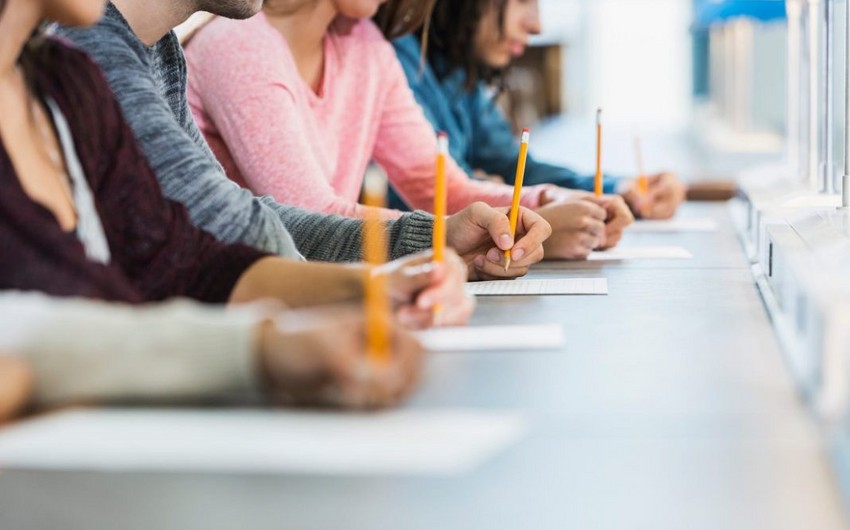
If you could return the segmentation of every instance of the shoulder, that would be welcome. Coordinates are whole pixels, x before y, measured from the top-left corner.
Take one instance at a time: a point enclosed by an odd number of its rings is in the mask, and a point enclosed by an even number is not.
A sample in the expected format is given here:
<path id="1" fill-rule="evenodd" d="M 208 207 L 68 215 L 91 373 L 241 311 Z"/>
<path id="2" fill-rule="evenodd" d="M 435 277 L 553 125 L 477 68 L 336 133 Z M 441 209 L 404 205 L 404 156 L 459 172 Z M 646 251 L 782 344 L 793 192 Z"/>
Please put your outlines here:
<path id="1" fill-rule="evenodd" d="M 98 96 L 111 93 L 109 86 L 101 70 L 86 51 L 80 48 L 74 43 L 60 36 L 52 36 L 45 39 L 39 54 L 44 67 L 39 69 L 39 74 L 42 80 L 55 83 L 56 87 L 45 87 L 49 93 L 55 92 L 50 88 L 55 88 L 57 92 L 77 91 L 81 92 L 85 91 Z M 74 94 L 74 98 L 78 98 L 83 94 Z"/>
<path id="2" fill-rule="evenodd" d="M 358 20 L 349 22 L 350 26 L 350 35 L 362 42 L 381 43 L 385 43 L 387 42 L 383 34 L 374 22 L 369 19 L 360 19 Z M 341 20 L 338 24 L 345 24 Z"/>
<path id="3" fill-rule="evenodd" d="M 273 29 L 266 21 L 265 17 L 262 12 L 246 20 L 236 20 L 217 16 L 202 28 L 198 30 L 186 47 L 187 56 L 212 53 L 219 54 L 223 52 L 227 55 L 237 54 L 244 57 L 265 55 L 264 50 L 258 47 L 272 45 L 283 39 L 277 39 Z"/>
<path id="4" fill-rule="evenodd" d="M 59 27 L 56 33 L 70 40 L 90 54 L 99 62 L 112 58 L 125 62 L 129 57 L 143 62 L 147 51 L 144 46 L 138 39 L 122 15 L 113 5 L 110 3 L 104 16 L 96 25 L 86 28 Z"/>
<path id="5" fill-rule="evenodd" d="M 392 41 L 392 45 L 399 59 L 404 63 L 411 62 L 416 62 L 418 65 L 421 55 L 421 45 L 419 40 L 413 35 L 406 35 Z"/>
<path id="6" fill-rule="evenodd" d="M 223 69 L 234 72 L 264 72 L 278 69 L 281 54 L 288 53 L 288 48 L 284 39 L 269 25 L 262 12 L 247 20 L 233 20 L 220 17 L 215 18 L 196 33 L 184 50 L 190 69 L 198 72 L 207 71 L 211 72 Z"/>
<path id="7" fill-rule="evenodd" d="M 426 61 L 425 63 L 422 62 L 421 45 L 419 40 L 411 34 L 392 41 L 392 45 L 397 58 L 403 69 L 409 84 L 414 91 L 423 90 L 433 91 L 438 83 L 432 72 L 430 64 Z"/>
<path id="8" fill-rule="evenodd" d="M 111 135 L 123 124 L 123 117 L 110 86 L 101 70 L 86 53 L 63 40 L 52 37 L 45 41 L 36 69 L 36 78 L 42 93 L 53 100 L 61 110 L 71 130 L 80 159 L 86 164 L 99 163 L 112 156 L 105 147 L 112 139 Z M 98 167 L 87 165 L 86 173 L 90 180 L 100 173 Z"/>
<path id="9" fill-rule="evenodd" d="M 340 18 L 334 24 L 331 31 L 334 39 L 344 55 L 349 55 L 352 59 L 368 57 L 373 60 L 387 61 L 391 56 L 395 61 L 395 54 L 390 43 L 386 39 L 376 24 L 369 19 L 363 19 L 355 20 Z"/>

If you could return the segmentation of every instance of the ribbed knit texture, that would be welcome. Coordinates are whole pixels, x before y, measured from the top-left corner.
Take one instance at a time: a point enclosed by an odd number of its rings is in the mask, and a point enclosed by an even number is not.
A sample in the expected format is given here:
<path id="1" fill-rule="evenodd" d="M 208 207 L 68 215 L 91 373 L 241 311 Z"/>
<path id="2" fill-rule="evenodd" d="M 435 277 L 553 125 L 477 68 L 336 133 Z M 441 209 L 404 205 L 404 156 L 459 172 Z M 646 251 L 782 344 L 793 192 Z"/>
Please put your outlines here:
<path id="1" fill-rule="evenodd" d="M 269 194 L 279 201 L 317 211 L 363 218 L 368 209 L 357 203 L 366 169 L 371 159 L 384 167 L 392 184 L 414 208 L 433 210 L 436 150 L 436 137 L 412 94 L 390 43 L 370 20 L 354 21 L 340 17 L 333 23 L 324 40 L 324 70 L 318 95 L 301 77 L 288 44 L 262 12 L 246 21 L 217 18 L 196 33 L 186 51 L 190 74 L 189 101 L 200 128 L 227 171 L 228 177 L 258 193 Z M 450 159 L 447 164 L 448 213 L 454 213 L 478 200 L 497 206 L 511 205 L 513 187 L 472 180 Z M 523 205 L 537 208 L 542 188 L 528 187 L 523 190 Z M 379 214 L 385 219 L 398 218 L 402 213 L 384 208 Z"/>
<path id="2" fill-rule="evenodd" d="M 68 122 L 82 170 L 89 184 L 111 253 L 111 260 L 107 265 L 91 261 L 77 235 L 62 230 L 53 214 L 26 194 L 5 148 L 0 148 L 0 265 L 0 289 L 37 290 L 56 295 L 77 296 L 132 302 L 153 301 L 182 296 L 206 302 L 219 303 L 227 301 L 235 284 L 245 270 L 266 254 L 241 244 L 223 244 L 191 223 L 184 207 L 165 198 L 130 129 L 124 121 L 118 104 L 99 70 L 83 52 L 51 39 L 43 46 L 54 67 L 35 71 L 35 82 L 40 92 L 53 100 Z"/>
<path id="3" fill-rule="evenodd" d="M 240 242 L 287 257 L 297 257 L 299 251 L 308 259 L 324 261 L 360 261 L 360 221 L 316 213 L 282 205 L 267 197 L 259 198 L 230 181 L 201 136 L 190 113 L 186 96 L 187 72 L 183 52 L 173 31 L 149 49 L 139 40 L 115 6 L 109 4 L 104 18 L 94 27 L 82 29 L 63 28 L 59 31 L 86 50 L 103 69 L 140 144 L 153 168 L 166 196 L 182 203 L 188 208 L 192 221 L 227 242 Z M 406 216 L 396 222 L 405 225 L 398 229 L 391 227 L 391 232 L 400 237 L 413 236 L 412 240 L 390 239 L 392 258 L 429 248 L 433 222 L 420 215 L 411 217 Z M 427 239 L 428 245 L 414 246 Z"/>
<path id="4" fill-rule="evenodd" d="M 95 205 L 94 197 L 86 179 L 82 166 L 77 155 L 75 143 L 66 119 L 52 98 L 47 98 L 45 102 L 52 116 L 54 126 L 63 152 L 68 175 L 72 190 L 77 217 L 77 224 L 75 232 L 84 247 L 87 258 L 98 263 L 107 264 L 111 261 L 111 253 L 101 221 Z"/>

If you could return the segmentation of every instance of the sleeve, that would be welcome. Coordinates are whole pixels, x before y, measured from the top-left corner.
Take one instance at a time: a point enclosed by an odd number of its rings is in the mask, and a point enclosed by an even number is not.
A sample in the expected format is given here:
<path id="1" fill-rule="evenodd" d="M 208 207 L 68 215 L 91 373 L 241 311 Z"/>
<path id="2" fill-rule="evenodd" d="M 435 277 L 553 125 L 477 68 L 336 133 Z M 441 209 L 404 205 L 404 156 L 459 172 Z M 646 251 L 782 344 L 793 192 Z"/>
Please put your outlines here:
<path id="1" fill-rule="evenodd" d="M 374 153 L 375 160 L 386 169 L 390 180 L 402 199 L 413 208 L 433 210 L 435 162 L 437 147 L 433 129 L 415 100 L 401 66 L 390 44 L 382 41 L 379 51 L 384 65 L 382 69 L 387 89 L 378 137 Z M 448 213 L 455 213 L 477 200 L 496 206 L 511 205 L 513 190 L 511 186 L 472 180 L 451 158 L 447 163 Z M 523 189 L 522 204 L 534 209 L 539 206 L 540 196 L 546 187 L 530 186 Z"/>
<path id="2" fill-rule="evenodd" d="M 299 249 L 311 260 L 337 262 L 354 262 L 362 260 L 361 248 L 362 244 L 362 221 L 343 217 L 310 213 L 305 211 L 279 205 L 270 198 L 265 198 L 273 208 L 296 210 L 298 215 L 286 214 L 287 226 L 291 231 Z M 399 220 L 386 221 L 390 258 L 394 260 L 408 255 L 430 249 L 432 242 L 434 216 L 422 210 L 404 214 Z M 323 222 L 317 222 L 317 217 L 321 217 Z"/>
<path id="3" fill-rule="evenodd" d="M 354 262 L 362 260 L 361 240 L 362 221 L 347 216 L 361 216 L 365 210 L 362 205 L 350 204 L 338 197 L 325 180 L 315 158 L 308 154 L 297 162 L 299 169 L 282 174 L 279 169 L 291 165 L 292 157 L 281 156 L 286 152 L 311 152 L 302 139 L 288 145 L 286 138 L 300 135 L 290 125 L 295 109 L 291 94 L 280 81 L 276 82 L 266 76 L 282 78 L 285 74 L 279 71 L 276 63 L 252 68 L 245 67 L 243 53 L 234 62 L 223 60 L 225 51 L 209 45 L 199 46 L 196 39 L 191 56 L 192 78 L 198 96 L 228 145 L 244 178 L 249 179 L 249 172 L 260 181 L 269 181 L 272 186 L 292 186 L 285 194 L 288 198 L 301 198 L 311 193 L 300 188 L 308 181 L 322 181 L 310 184 L 314 191 L 318 188 L 323 199 L 311 207 L 326 210 L 326 199 L 337 205 L 333 214 L 320 213 L 279 203 L 269 194 L 260 199 L 267 207 L 274 210 L 283 221 L 302 254 L 313 261 Z M 433 215 L 419 211 L 408 214 L 393 213 L 391 217 L 402 217 L 386 221 L 391 260 L 429 249 L 433 232 Z M 256 137 L 269 138 L 268 130 L 283 131 L 268 140 L 274 142 L 274 147 L 268 155 L 258 153 Z M 241 101 L 251 94 L 250 100 L 260 97 L 265 101 L 260 108 L 280 103 L 273 112 L 266 111 L 260 116 L 253 115 L 257 110 L 247 111 L 246 107 L 254 105 L 253 101 Z M 242 83 L 247 77 L 262 76 L 255 89 L 247 91 Z M 240 86 L 220 84 L 222 78 L 240 79 Z M 265 120 L 260 130 L 248 123 L 253 120 Z M 262 158 L 266 169 L 261 171 L 255 162 Z M 214 51 L 215 60 L 208 60 L 205 55 Z M 232 68 L 247 70 L 235 76 Z M 218 70 L 226 64 L 227 74 Z M 277 179 L 261 176 L 277 174 Z M 271 188 L 256 191 L 271 193 Z"/>
<path id="4" fill-rule="evenodd" d="M 419 43 L 411 34 L 398 39 L 393 42 L 397 57 L 402 67 L 415 100 L 420 107 L 426 119 L 430 123 L 435 134 L 447 128 L 446 121 L 440 118 L 436 110 L 445 99 L 449 100 L 450 96 L 442 91 L 431 65 L 427 62 L 420 68 L 421 53 L 419 47 Z M 451 141 L 449 147 L 451 156 L 464 173 L 471 175 L 475 168 L 470 167 L 460 147 L 460 143 L 456 141 Z"/>
<path id="5" fill-rule="evenodd" d="M 469 163 L 475 169 L 480 169 L 490 174 L 502 176 L 506 183 L 514 183 L 516 173 L 516 162 L 519 152 L 519 144 L 509 123 L 487 93 L 482 85 L 475 88 L 473 111 L 476 117 L 472 120 L 474 125 L 474 136 L 472 140 L 472 155 Z M 567 188 L 592 191 L 594 186 L 593 175 L 581 175 L 569 168 L 540 162 L 529 153 L 524 182 L 530 185 L 552 184 Z M 617 184 L 612 178 L 606 178 L 605 193 L 613 193 Z"/>
<path id="6" fill-rule="evenodd" d="M 193 138 L 181 128 L 150 74 L 150 66 L 143 61 L 131 45 L 118 35 L 128 30 L 110 27 L 110 20 L 103 20 L 93 28 L 81 29 L 62 28 L 60 32 L 88 52 L 103 69 L 132 129 L 167 197 L 186 206 L 193 223 L 227 243 L 239 242 L 286 257 L 297 258 L 300 251 L 308 260 L 353 262 L 360 260 L 360 235 L 362 223 L 358 220 L 321 214 L 277 203 L 269 197 L 260 198 L 230 181 L 219 164 L 194 142 Z M 396 258 L 430 247 L 432 228 L 423 213 L 389 222 L 392 256 Z M 429 244 L 421 246 L 426 238 Z"/>
<path id="7" fill-rule="evenodd" d="M 79 66 L 89 71 L 91 101 L 97 101 L 100 107 L 93 130 L 88 141 L 92 150 L 101 150 L 91 158 L 99 161 L 97 172 L 89 177 L 107 237 L 113 252 L 113 261 L 119 265 L 131 283 L 150 301 L 176 297 L 188 297 L 204 302 L 219 303 L 227 301 L 235 284 L 247 269 L 267 254 L 246 245 L 224 243 L 192 224 L 182 204 L 166 199 L 130 128 L 124 120 L 119 106 L 102 75 L 94 65 L 87 61 Z"/>
<path id="8" fill-rule="evenodd" d="M 193 44 L 191 59 L 191 85 L 222 138 L 242 177 L 250 189 L 259 194 L 269 195 L 279 202 L 293 205 L 310 210 L 350 217 L 363 218 L 371 208 L 339 195 L 329 181 L 328 174 L 334 170 L 317 157 L 313 144 L 322 139 L 313 137 L 298 118 L 302 114 L 292 91 L 292 75 L 279 54 L 274 52 L 279 46 L 265 54 L 249 53 L 217 34 L 205 39 L 202 33 Z M 397 219 L 402 214 L 396 210 L 376 209 L 381 219 Z M 350 175 L 354 179 L 360 180 L 361 175 Z"/>
<path id="9" fill-rule="evenodd" d="M 0 291 L 0 346 L 4 351 L 27 359 L 33 368 L 35 378 L 35 400 L 40 406 L 92 400 L 111 402 L 117 400 L 152 401 L 213 398 L 228 394 L 256 393 L 258 389 L 254 363 L 254 330 L 257 323 L 265 316 L 259 307 L 225 310 L 182 301 L 139 307 L 77 299 L 56 299 L 37 293 Z"/>
<path id="10" fill-rule="evenodd" d="M 239 242 L 286 257 L 299 258 L 298 253 L 279 215 L 286 212 L 275 212 L 251 193 L 227 179 L 220 165 L 197 146 L 187 132 L 183 130 L 167 102 L 160 93 L 149 64 L 141 56 L 146 50 L 137 50 L 120 35 L 130 31 L 122 27 L 113 27 L 117 22 L 105 19 L 92 29 L 62 29 L 63 33 L 90 54 L 103 70 L 139 143 L 155 173 L 165 196 L 186 206 L 193 223 L 211 233 L 224 242 Z"/>

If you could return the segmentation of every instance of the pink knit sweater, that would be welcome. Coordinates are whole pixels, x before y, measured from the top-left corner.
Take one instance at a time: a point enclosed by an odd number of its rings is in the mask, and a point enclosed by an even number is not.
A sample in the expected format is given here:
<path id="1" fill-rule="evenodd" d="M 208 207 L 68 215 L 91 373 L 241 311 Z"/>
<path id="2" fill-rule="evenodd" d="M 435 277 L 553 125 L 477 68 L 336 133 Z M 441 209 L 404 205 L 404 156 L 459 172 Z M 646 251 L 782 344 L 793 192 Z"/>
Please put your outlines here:
<path id="1" fill-rule="evenodd" d="M 338 20 L 325 38 L 324 73 L 320 94 L 315 93 L 300 76 L 286 41 L 268 22 L 263 12 L 245 22 L 218 18 L 197 33 L 187 48 L 189 71 L 189 99 L 196 121 L 230 178 L 258 194 L 270 195 L 280 202 L 322 212 L 362 218 L 367 208 L 357 203 L 366 167 L 372 159 L 383 167 L 399 194 L 414 208 L 433 211 L 436 143 L 434 132 L 414 98 L 392 48 L 372 22 Z M 511 186 L 473 181 L 451 160 L 447 166 L 449 214 L 479 200 L 497 206 L 511 204 Z M 523 204 L 536 209 L 544 186 L 524 189 Z M 400 211 L 382 210 L 383 219 L 399 218 Z"/>

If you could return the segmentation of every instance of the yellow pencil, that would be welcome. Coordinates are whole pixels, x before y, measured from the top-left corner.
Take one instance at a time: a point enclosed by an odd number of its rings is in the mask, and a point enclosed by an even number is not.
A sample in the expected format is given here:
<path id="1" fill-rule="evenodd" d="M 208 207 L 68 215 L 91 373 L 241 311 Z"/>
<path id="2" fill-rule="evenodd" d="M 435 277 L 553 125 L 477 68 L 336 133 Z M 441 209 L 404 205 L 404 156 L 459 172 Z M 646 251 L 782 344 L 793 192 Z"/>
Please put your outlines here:
<path id="1" fill-rule="evenodd" d="M 439 132 L 437 139 L 438 149 L 436 161 L 436 174 L 434 204 L 434 209 L 435 221 L 432 241 L 434 260 L 437 263 L 443 263 L 445 258 L 446 233 L 447 194 L 446 171 L 446 162 L 448 155 L 448 137 L 445 132 Z M 434 311 L 436 324 L 437 316 L 441 309 L 441 306 L 435 306 Z"/>
<path id="2" fill-rule="evenodd" d="M 390 356 L 390 335 L 389 331 L 390 309 L 385 278 L 370 274 L 367 280 L 365 298 L 367 354 L 371 362 L 378 365 L 387 364 Z M 384 224 L 376 210 L 367 212 L 363 228 L 363 258 L 372 268 L 387 262 L 387 245 Z M 364 205 L 374 208 L 386 208 L 387 182 L 386 176 L 381 169 L 373 165 L 366 172 L 364 183 Z"/>
<path id="3" fill-rule="evenodd" d="M 528 129 L 523 129 L 521 137 L 520 149 L 517 166 L 512 204 L 510 212 L 510 222 L 511 236 L 515 238 L 518 219 L 521 195 L 522 187 L 524 178 L 530 133 Z M 509 249 L 504 252 L 505 260 L 505 272 L 507 272 L 511 263 L 511 250 Z"/>
<path id="4" fill-rule="evenodd" d="M 643 153 L 639 136 L 635 136 L 634 141 L 634 146 L 637 168 L 638 172 L 637 181 L 638 190 L 640 195 L 643 195 L 647 193 L 649 189 L 649 185 L 647 176 L 644 169 Z"/>
<path id="5" fill-rule="evenodd" d="M 594 184 L 594 194 L 600 197 L 603 193 L 603 177 L 601 160 L 602 162 L 602 123 L 601 119 L 602 111 L 600 107 L 597 111 L 596 117 L 597 137 L 596 170 Z"/>

